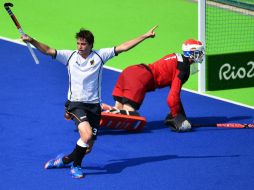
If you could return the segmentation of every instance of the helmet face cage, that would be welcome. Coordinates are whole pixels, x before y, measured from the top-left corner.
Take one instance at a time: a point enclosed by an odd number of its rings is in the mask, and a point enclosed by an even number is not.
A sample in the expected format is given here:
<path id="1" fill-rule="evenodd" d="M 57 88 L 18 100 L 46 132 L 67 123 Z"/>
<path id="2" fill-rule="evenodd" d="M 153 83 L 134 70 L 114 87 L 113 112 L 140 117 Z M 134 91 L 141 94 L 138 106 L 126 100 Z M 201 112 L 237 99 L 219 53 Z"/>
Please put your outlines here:
<path id="1" fill-rule="evenodd" d="M 194 61 L 192 62 L 198 63 L 202 63 L 204 55 L 204 48 L 201 42 L 196 40 L 187 40 L 187 42 L 186 40 L 182 46 L 183 54 L 186 57 L 188 57 Z"/>
<path id="2" fill-rule="evenodd" d="M 203 51 L 197 50 L 193 51 L 192 52 L 192 56 L 189 58 L 192 58 L 195 63 L 202 63 L 204 55 Z"/>

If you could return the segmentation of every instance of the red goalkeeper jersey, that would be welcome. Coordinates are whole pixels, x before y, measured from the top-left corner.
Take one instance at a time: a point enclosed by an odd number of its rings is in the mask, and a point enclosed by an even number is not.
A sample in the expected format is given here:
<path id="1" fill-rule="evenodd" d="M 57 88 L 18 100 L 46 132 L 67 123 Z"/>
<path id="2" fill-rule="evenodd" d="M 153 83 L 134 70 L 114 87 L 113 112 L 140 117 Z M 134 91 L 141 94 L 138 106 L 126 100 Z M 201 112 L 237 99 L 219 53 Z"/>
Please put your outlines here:
<path id="1" fill-rule="evenodd" d="M 148 65 L 151 70 L 153 74 L 155 86 L 155 88 L 162 88 L 168 86 L 170 86 L 170 90 L 168 95 L 167 102 L 170 108 L 172 115 L 175 116 L 180 112 L 181 112 L 181 103 L 180 94 L 182 86 L 188 79 L 190 74 L 190 64 L 188 61 L 188 59 L 179 54 L 170 54 L 165 56 L 157 61 L 153 63 Z"/>

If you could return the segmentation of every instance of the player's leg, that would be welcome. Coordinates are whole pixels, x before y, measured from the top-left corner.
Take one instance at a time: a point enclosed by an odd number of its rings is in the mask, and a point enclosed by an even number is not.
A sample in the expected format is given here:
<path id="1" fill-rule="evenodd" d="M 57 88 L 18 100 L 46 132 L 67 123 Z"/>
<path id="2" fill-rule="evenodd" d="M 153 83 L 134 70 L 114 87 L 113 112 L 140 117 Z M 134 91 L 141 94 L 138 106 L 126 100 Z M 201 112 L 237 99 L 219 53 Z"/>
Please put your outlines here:
<path id="1" fill-rule="evenodd" d="M 84 177 L 84 175 L 81 168 L 82 161 L 85 155 L 87 150 L 91 144 L 91 141 L 93 134 L 92 128 L 89 121 L 88 114 L 89 107 L 86 106 L 86 104 L 74 102 L 71 102 L 68 108 L 68 110 L 71 114 L 72 118 L 74 121 L 78 129 L 80 136 L 72 153 L 64 157 L 63 160 L 65 163 L 68 162 L 73 162 L 73 164 L 71 168 L 71 173 L 74 178 L 80 178 Z M 96 104 L 99 114 L 101 110 L 99 103 L 98 105 Z"/>
<path id="2" fill-rule="evenodd" d="M 91 140 L 92 136 L 92 130 L 90 125 L 88 121 L 83 121 L 78 125 L 79 135 L 80 133 L 80 138 L 77 142 L 76 146 L 73 152 L 75 154 L 71 155 L 73 156 L 73 164 L 71 168 L 71 173 L 74 178 L 80 178 L 84 177 L 81 167 L 82 161 L 86 153 L 86 151 L 89 146 L 88 142 Z"/>
<path id="3" fill-rule="evenodd" d="M 71 167 L 71 171 L 72 177 L 77 178 L 82 178 L 85 176 L 84 175 L 81 168 L 82 161 L 84 157 L 89 146 L 89 143 L 88 143 L 92 136 L 92 130 L 90 124 L 89 124 L 87 115 L 86 111 L 82 108 L 82 104 L 76 103 L 70 103 L 71 105 L 69 106 L 70 110 L 69 111 L 78 129 L 80 136 L 80 138 L 78 139 L 74 149 L 71 153 L 63 158 L 63 163 L 68 163 L 73 162 L 72 166 Z"/>
<path id="4" fill-rule="evenodd" d="M 56 156 L 57 157 L 46 162 L 46 164 L 44 166 L 45 169 L 59 168 L 70 167 L 70 163 L 73 162 L 73 156 L 71 155 L 75 154 L 72 152 L 71 154 L 67 155 L 62 154 L 62 153 Z M 65 104 L 65 113 L 64 118 L 68 120 L 73 119 L 72 113 L 69 110 L 69 106 L 71 102 L 68 99 Z"/>
<path id="5" fill-rule="evenodd" d="M 69 155 L 66 155 L 61 157 L 61 162 L 65 165 L 69 165 L 72 161 L 73 163 L 71 167 L 71 171 L 72 177 L 77 178 L 83 178 L 84 176 L 84 175 L 81 168 L 81 164 L 84 157 L 87 151 L 88 148 L 89 150 L 91 145 L 92 146 L 89 139 L 91 139 L 92 133 L 90 127 L 89 123 L 86 121 L 79 123 L 78 127 L 80 135 L 80 136 L 74 149 Z"/>
<path id="6" fill-rule="evenodd" d="M 94 104 L 92 109 L 90 109 L 91 111 L 86 114 L 88 114 L 88 118 L 92 131 L 92 136 L 88 142 L 87 142 L 89 146 L 88 147 L 86 151 L 86 154 L 90 153 L 92 150 L 94 144 L 97 138 L 97 136 L 98 128 L 100 127 L 101 113 L 100 105 L 98 104 L 95 105 Z"/>
<path id="7" fill-rule="evenodd" d="M 71 119 L 74 120 L 75 123 L 79 131 L 80 135 L 80 139 L 78 140 L 76 145 L 73 151 L 68 155 L 62 155 L 64 154 L 59 155 L 54 159 L 50 160 L 45 164 L 45 168 L 47 169 L 54 168 L 60 168 L 68 166 L 72 162 L 74 163 L 71 167 L 71 172 L 73 177 L 76 178 L 81 178 L 84 176 L 81 168 L 81 164 L 84 157 L 86 153 L 86 151 L 91 143 L 91 139 L 93 134 L 92 129 L 88 121 L 87 113 L 86 112 L 82 107 L 83 106 L 77 105 L 80 103 L 74 103 L 69 101 L 66 105 L 66 111 L 71 115 Z M 99 110 L 100 112 L 100 107 Z"/>
<path id="8" fill-rule="evenodd" d="M 71 170 L 72 175 L 76 178 L 80 178 L 84 176 L 83 175 L 81 168 L 82 161 L 86 153 L 91 151 L 93 145 L 97 135 L 97 129 L 98 129 L 101 117 L 101 108 L 100 104 L 82 104 L 81 108 L 82 108 L 79 112 L 79 120 L 83 121 L 79 123 L 78 127 L 80 135 L 80 139 L 78 140 L 77 145 L 75 149 L 76 150 L 74 156 L 73 166 Z"/>

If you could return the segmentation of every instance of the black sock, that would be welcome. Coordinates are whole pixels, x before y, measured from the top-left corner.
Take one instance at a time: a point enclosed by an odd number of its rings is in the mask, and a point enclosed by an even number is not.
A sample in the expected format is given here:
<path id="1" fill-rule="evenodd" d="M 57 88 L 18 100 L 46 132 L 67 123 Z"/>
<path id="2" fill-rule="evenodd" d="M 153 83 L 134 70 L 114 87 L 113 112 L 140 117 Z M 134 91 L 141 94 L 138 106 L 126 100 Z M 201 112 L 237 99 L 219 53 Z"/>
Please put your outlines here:
<path id="1" fill-rule="evenodd" d="M 81 166 L 82 161 L 86 153 L 86 151 L 87 147 L 82 147 L 78 145 L 76 145 L 76 148 L 75 148 L 73 156 L 74 160 L 73 166 L 75 167 L 77 166 Z"/>
<path id="2" fill-rule="evenodd" d="M 72 153 L 67 156 L 64 156 L 62 160 L 64 164 L 68 164 L 74 161 L 75 148 Z"/>
<path id="3" fill-rule="evenodd" d="M 84 151 L 84 153 L 85 153 L 87 148 L 79 147 L 81 146 L 76 145 L 75 149 L 72 151 L 72 153 L 67 156 L 64 156 L 63 159 L 62 158 L 64 164 L 68 164 L 74 161 L 75 159 L 76 156 L 77 158 L 76 154 L 77 152 L 85 150 Z M 81 153 L 82 158 L 81 159 L 81 163 L 79 160 L 78 163 L 80 162 L 80 164 L 77 164 L 74 166 L 81 165 L 82 160 L 84 156 L 85 154 L 84 155 L 82 154 Z"/>
<path id="4" fill-rule="evenodd" d="M 76 147 L 72 152 L 72 154 L 71 152 L 68 156 L 64 156 L 62 160 L 64 164 L 68 164 L 74 161 L 75 154 L 76 150 Z"/>

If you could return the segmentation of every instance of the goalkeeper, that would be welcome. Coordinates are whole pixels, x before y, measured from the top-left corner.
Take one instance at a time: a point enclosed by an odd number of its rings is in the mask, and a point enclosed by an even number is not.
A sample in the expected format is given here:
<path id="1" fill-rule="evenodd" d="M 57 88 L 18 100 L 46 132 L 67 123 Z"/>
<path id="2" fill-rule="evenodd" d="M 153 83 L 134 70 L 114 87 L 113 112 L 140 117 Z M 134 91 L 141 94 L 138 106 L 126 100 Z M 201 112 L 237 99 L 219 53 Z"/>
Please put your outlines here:
<path id="1" fill-rule="evenodd" d="M 201 63 L 203 59 L 204 53 L 204 47 L 200 41 L 190 39 L 185 41 L 182 46 L 183 54 L 179 54 L 175 53 L 167 55 L 155 62 L 151 64 L 141 64 L 130 66 L 123 70 L 118 79 L 115 86 L 112 94 L 115 101 L 115 108 L 119 110 L 126 110 L 129 112 L 136 112 L 140 107 L 147 92 L 154 91 L 155 89 L 170 86 L 170 90 L 167 98 L 167 102 L 170 109 L 170 113 L 167 116 L 165 120 L 165 124 L 170 126 L 175 131 L 187 131 L 191 130 L 191 123 L 187 120 L 185 112 L 181 102 L 180 95 L 181 89 L 183 84 L 188 80 L 190 73 L 190 65 L 193 63 Z"/>

